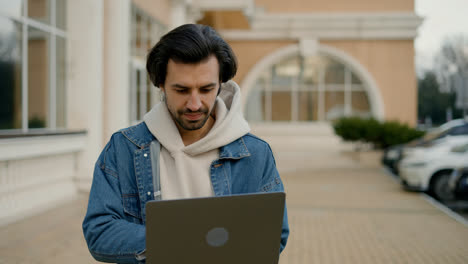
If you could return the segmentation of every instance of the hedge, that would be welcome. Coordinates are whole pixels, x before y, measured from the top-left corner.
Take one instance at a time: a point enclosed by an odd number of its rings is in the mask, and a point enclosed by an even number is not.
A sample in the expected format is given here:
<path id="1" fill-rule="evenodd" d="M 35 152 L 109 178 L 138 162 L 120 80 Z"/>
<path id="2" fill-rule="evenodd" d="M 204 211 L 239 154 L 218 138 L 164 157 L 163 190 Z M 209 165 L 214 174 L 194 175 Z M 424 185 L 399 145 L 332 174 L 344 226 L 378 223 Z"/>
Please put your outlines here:
<path id="1" fill-rule="evenodd" d="M 412 128 L 405 124 L 400 123 L 396 121 L 389 121 L 381 122 L 373 118 L 367 119 L 356 117 L 344 117 L 334 121 L 333 126 L 336 134 L 346 141 L 356 142 L 371 143 L 377 148 L 386 148 L 393 145 L 402 144 L 423 136 L 424 132 Z"/>

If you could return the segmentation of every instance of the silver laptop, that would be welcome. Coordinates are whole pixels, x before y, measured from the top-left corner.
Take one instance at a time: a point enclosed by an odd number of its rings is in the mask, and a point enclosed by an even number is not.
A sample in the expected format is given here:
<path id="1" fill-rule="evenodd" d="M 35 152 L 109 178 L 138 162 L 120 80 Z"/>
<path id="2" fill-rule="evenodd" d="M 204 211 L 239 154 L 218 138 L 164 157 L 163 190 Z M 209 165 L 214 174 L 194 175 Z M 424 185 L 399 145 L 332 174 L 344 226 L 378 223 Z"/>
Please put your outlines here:
<path id="1" fill-rule="evenodd" d="M 275 193 L 264 193 L 202 198 L 159 201 L 151 201 L 146 204 L 146 251 L 147 263 L 182 264 L 189 263 L 222 264 L 269 264 L 278 263 L 283 214 L 285 202 L 285 195 L 282 191 Z"/>

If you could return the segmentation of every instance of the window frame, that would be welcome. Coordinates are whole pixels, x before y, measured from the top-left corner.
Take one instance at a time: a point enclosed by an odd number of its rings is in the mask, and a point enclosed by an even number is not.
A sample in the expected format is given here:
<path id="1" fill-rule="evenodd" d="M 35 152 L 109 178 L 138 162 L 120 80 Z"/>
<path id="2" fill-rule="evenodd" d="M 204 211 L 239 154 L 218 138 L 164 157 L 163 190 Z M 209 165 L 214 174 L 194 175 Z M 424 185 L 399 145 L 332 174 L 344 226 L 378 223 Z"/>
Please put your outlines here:
<path id="1" fill-rule="evenodd" d="M 130 124 L 134 125 L 138 123 L 142 120 L 144 114 L 150 110 L 152 106 L 158 102 L 160 97 L 159 95 L 160 91 L 158 87 L 154 86 L 150 80 L 145 67 L 146 62 L 145 59 L 148 52 L 151 47 L 145 48 L 148 43 L 155 44 L 167 29 L 165 25 L 150 15 L 133 3 L 132 2 L 131 13 L 131 18 L 130 34 L 131 38 L 130 53 L 130 60 L 129 64 L 130 72 L 130 81 L 129 112 Z M 137 16 L 139 16 L 141 20 L 139 26 L 137 23 Z M 137 44 L 139 37 L 140 39 L 140 45 Z"/>
<path id="2" fill-rule="evenodd" d="M 56 11 L 57 1 L 67 1 L 65 0 L 48 0 L 48 6 L 50 18 L 50 24 L 28 17 L 28 1 L 21 0 L 22 8 L 20 17 L 0 11 L 0 16 L 4 17 L 20 24 L 22 28 L 21 53 L 21 120 L 21 129 L 22 133 L 26 133 L 32 130 L 28 125 L 29 119 L 29 111 L 28 107 L 29 99 L 29 90 L 28 65 L 29 61 L 28 50 L 28 43 L 29 39 L 28 35 L 30 27 L 44 32 L 49 35 L 48 52 L 48 76 L 49 80 L 48 85 L 48 123 L 44 128 L 38 130 L 57 130 L 57 54 L 57 37 L 61 37 L 64 41 L 65 45 L 65 61 L 67 61 L 67 41 L 68 37 L 65 29 L 58 28 L 56 19 L 57 15 Z M 68 120 L 65 118 L 64 128 L 67 127 Z M 11 129 L 1 129 L 0 131 L 16 130 L 13 128 Z M 67 105 L 66 96 L 64 96 L 64 105 Z"/>
<path id="3" fill-rule="evenodd" d="M 318 68 L 318 78 L 317 83 L 309 84 L 301 81 L 302 76 L 306 66 L 305 61 L 305 57 L 299 54 L 291 55 L 283 58 L 274 64 L 269 66 L 257 79 L 254 87 L 265 94 L 265 102 L 259 101 L 263 104 L 261 108 L 264 112 L 262 120 L 248 120 L 249 122 L 258 123 L 274 123 L 281 122 L 296 123 L 319 122 L 328 122 L 327 116 L 326 101 L 326 92 L 343 92 L 343 98 L 344 116 L 353 116 L 352 99 L 353 92 L 365 92 L 368 102 L 371 99 L 365 83 L 349 65 L 342 61 L 323 53 L 319 53 L 315 56 L 322 56 L 327 59 L 332 60 L 343 65 L 344 69 L 344 83 L 340 84 L 332 83 L 326 83 L 325 77 L 327 69 L 323 67 Z M 274 69 L 276 65 L 292 60 L 299 57 L 299 74 L 291 78 L 290 83 L 282 86 L 289 86 L 289 89 L 272 89 L 273 81 Z M 272 109 L 271 94 L 276 91 L 288 91 L 291 95 L 291 118 L 287 121 L 274 121 L 272 118 Z M 317 120 L 301 120 L 299 112 L 299 92 L 317 92 Z M 372 105 L 369 103 L 368 115 L 372 115 Z M 353 83 L 357 77 L 361 84 Z M 250 106 L 248 100 L 246 103 L 246 111 Z"/>

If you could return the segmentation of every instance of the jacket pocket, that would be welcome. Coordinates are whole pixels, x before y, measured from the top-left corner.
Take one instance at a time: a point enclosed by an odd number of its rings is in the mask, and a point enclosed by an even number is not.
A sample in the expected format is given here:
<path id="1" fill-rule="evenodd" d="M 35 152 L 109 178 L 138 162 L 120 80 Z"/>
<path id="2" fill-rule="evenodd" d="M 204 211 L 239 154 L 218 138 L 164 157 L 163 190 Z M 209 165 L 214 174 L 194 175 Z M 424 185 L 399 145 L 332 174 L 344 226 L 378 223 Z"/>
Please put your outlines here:
<path id="1" fill-rule="evenodd" d="M 141 219 L 140 205 L 139 196 L 138 194 L 123 194 L 123 202 L 124 212 L 134 217 Z"/>

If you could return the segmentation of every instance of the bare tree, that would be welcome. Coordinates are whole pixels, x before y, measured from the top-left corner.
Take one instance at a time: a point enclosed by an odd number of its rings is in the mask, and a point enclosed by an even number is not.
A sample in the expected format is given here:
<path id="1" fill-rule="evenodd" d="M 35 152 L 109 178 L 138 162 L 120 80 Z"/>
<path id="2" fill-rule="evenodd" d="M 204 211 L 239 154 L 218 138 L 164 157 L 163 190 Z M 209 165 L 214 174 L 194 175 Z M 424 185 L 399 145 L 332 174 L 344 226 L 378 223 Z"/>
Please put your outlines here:
<path id="1" fill-rule="evenodd" d="M 457 96 L 456 103 L 456 107 L 463 110 L 463 116 L 466 117 L 468 108 L 468 36 L 458 35 L 446 39 L 435 59 L 435 69 L 440 88 L 442 92 L 455 92 Z"/>

